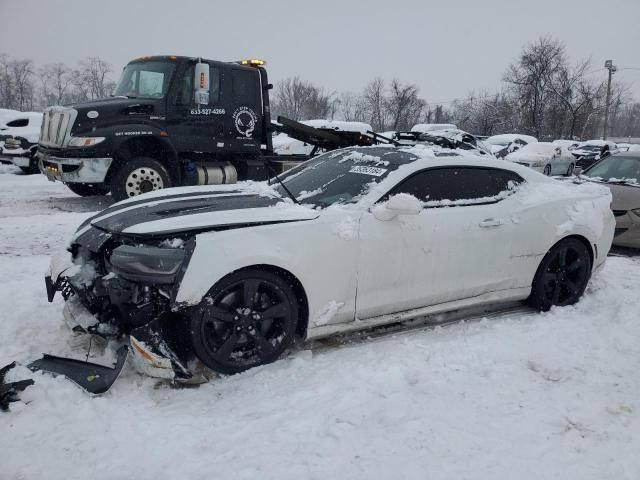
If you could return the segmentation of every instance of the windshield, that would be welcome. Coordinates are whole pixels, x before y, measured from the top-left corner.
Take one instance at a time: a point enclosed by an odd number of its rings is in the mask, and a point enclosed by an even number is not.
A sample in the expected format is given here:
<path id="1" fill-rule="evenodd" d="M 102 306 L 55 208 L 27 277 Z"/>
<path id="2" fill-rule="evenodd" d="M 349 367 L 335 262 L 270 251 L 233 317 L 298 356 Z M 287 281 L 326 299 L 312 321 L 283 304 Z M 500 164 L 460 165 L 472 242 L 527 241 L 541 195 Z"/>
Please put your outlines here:
<path id="1" fill-rule="evenodd" d="M 598 162 L 583 175 L 607 182 L 640 183 L 640 156 L 636 157 L 630 157 L 615 155 Z"/>
<path id="2" fill-rule="evenodd" d="M 580 145 L 582 146 L 578 146 L 577 149 L 584 151 L 596 152 L 600 152 L 602 148 L 601 146 L 593 145 Z"/>
<path id="3" fill-rule="evenodd" d="M 348 203 L 357 201 L 360 197 L 368 191 L 371 184 L 381 182 L 391 171 L 395 170 L 401 165 L 409 163 L 416 159 L 415 155 L 387 148 L 367 148 L 365 149 L 351 149 L 323 154 L 285 173 L 281 178 L 283 182 L 300 203 L 313 204 L 323 208 L 336 203 Z M 286 196 L 285 190 L 272 179 L 271 183 L 281 195 Z"/>
<path id="4" fill-rule="evenodd" d="M 172 74 L 175 69 L 175 62 L 162 60 L 152 60 L 154 61 L 135 62 L 128 64 L 123 71 L 122 75 L 114 91 L 114 96 L 125 96 L 131 98 L 161 98 L 165 96 L 167 92 Z"/>

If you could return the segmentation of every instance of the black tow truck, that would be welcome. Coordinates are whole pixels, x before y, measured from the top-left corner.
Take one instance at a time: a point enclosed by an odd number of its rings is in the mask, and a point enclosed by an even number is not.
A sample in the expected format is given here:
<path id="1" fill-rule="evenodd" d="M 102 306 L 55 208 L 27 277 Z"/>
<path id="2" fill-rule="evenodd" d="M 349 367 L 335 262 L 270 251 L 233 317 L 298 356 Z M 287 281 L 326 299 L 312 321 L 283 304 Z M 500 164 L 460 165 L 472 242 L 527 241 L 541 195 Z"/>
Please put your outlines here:
<path id="1" fill-rule="evenodd" d="M 272 87 L 268 82 L 264 61 L 255 59 L 236 62 L 225 62 L 178 56 L 151 56 L 139 58 L 126 65 L 112 97 L 68 106 L 56 106 L 45 109 L 37 155 L 39 168 L 50 180 L 64 182 L 72 191 L 81 196 L 100 195 L 110 192 L 117 201 L 150 191 L 175 186 L 202 185 L 233 183 L 239 180 L 264 180 L 296 163 L 307 160 L 309 156 L 280 156 L 273 154 L 272 133 L 278 131 L 315 146 L 317 150 L 328 150 L 355 145 L 371 145 L 382 141 L 377 135 L 314 128 L 280 117 L 277 124 L 271 121 L 269 91 Z"/>

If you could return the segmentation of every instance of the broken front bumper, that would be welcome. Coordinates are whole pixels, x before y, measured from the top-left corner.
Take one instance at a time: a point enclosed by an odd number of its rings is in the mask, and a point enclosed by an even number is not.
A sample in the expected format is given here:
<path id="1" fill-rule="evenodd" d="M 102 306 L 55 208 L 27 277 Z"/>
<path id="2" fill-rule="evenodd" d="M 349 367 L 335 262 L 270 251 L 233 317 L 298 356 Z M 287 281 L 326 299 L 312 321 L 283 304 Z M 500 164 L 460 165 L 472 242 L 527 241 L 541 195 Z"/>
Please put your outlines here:
<path id="1" fill-rule="evenodd" d="M 126 336 L 129 342 L 129 350 L 134 367 L 141 373 L 152 377 L 173 380 L 191 381 L 192 375 L 184 363 L 166 342 L 163 337 L 163 331 L 158 318 L 132 330 Z M 68 289 L 68 282 L 64 276 L 57 276 L 55 282 L 50 275 L 46 275 L 45 280 L 48 300 L 52 301 L 57 291 L 62 291 L 66 301 L 63 311 L 64 321 L 71 330 L 104 336 L 119 336 L 119 332 L 110 324 L 104 324 L 84 306 L 78 296 Z"/>
<path id="2" fill-rule="evenodd" d="M 39 170 L 51 181 L 61 181 L 65 183 L 104 183 L 113 158 L 108 157 L 100 158 L 63 158 L 39 152 L 37 154 Z"/>

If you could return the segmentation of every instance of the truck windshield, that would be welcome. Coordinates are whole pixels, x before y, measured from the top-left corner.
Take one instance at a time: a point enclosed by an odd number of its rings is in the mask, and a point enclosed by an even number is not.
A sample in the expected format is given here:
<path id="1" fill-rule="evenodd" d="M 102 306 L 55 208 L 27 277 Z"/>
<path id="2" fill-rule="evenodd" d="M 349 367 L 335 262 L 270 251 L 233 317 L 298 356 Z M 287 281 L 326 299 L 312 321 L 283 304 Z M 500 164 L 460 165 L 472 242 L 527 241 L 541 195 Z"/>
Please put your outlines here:
<path id="1" fill-rule="evenodd" d="M 326 153 L 306 162 L 299 166 L 286 172 L 281 178 L 286 187 L 300 203 L 312 204 L 322 208 L 327 207 L 335 203 L 350 203 L 357 202 L 361 196 L 367 192 L 372 184 L 381 182 L 390 172 L 397 169 L 401 165 L 410 163 L 416 159 L 415 155 L 393 149 L 380 147 L 369 148 L 347 149 L 335 152 Z M 271 183 L 278 192 L 285 196 L 283 189 L 273 179 Z"/>
<path id="2" fill-rule="evenodd" d="M 172 74 L 175 69 L 175 62 L 171 61 L 155 60 L 150 61 L 138 62 L 129 63 L 124 69 L 121 77 L 114 91 L 114 96 L 125 96 L 131 98 L 151 98 L 155 99 L 164 97 L 168 90 Z"/>

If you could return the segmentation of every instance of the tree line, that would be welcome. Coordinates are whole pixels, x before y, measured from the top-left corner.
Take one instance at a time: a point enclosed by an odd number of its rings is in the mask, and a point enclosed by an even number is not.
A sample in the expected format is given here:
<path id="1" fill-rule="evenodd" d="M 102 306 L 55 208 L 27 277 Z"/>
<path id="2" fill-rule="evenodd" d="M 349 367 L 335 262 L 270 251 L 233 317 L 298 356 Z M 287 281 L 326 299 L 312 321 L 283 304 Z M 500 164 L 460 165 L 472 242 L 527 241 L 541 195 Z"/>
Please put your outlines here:
<path id="1" fill-rule="evenodd" d="M 368 123 L 377 131 L 409 129 L 417 123 L 454 123 L 460 128 L 478 135 L 491 135 L 509 132 L 529 134 L 541 139 L 584 139 L 601 137 L 603 130 L 603 119 L 606 106 L 606 84 L 604 68 L 595 68 L 589 58 L 572 63 L 562 42 L 546 35 L 525 46 L 516 60 L 506 67 L 499 90 L 494 92 L 472 91 L 462 98 L 443 104 L 431 104 L 421 96 L 417 85 L 394 79 L 388 82 L 381 78 L 372 79 L 360 92 L 342 92 L 328 91 L 298 77 L 288 78 L 276 85 L 272 111 L 297 120 L 315 118 L 334 118 Z M 610 104 L 609 136 L 640 136 L 640 103 L 631 98 L 628 87 L 614 78 Z"/>
<path id="2" fill-rule="evenodd" d="M 584 139 L 601 137 L 606 106 L 606 82 L 604 69 L 595 67 L 588 58 L 574 62 L 568 57 L 564 44 L 557 39 L 545 36 L 523 47 L 519 57 L 505 68 L 499 88 L 495 91 L 471 91 L 464 97 L 445 103 L 430 103 L 423 97 L 417 85 L 397 79 L 373 78 L 360 92 L 340 92 L 327 89 L 295 76 L 277 82 L 272 99 L 272 112 L 295 120 L 316 119 L 336 119 L 369 123 L 377 132 L 407 130 L 417 123 L 455 123 L 460 128 L 478 135 L 491 135 L 508 132 L 516 132 L 533 135 L 541 139 L 569 138 Z M 30 59 L 12 59 L 6 54 L 0 54 L 0 107 L 21 110 L 40 110 L 50 105 L 75 103 L 109 96 L 114 86 L 112 66 L 100 58 L 88 57 L 72 67 L 59 63 L 52 63 L 38 67 Z M 640 136 L 640 102 L 631 98 L 628 87 L 614 78 L 609 113 L 609 136 Z"/>
<path id="3" fill-rule="evenodd" d="M 112 76 L 113 70 L 111 65 L 98 57 L 90 57 L 80 61 L 75 67 L 70 67 L 62 63 L 52 63 L 37 67 L 31 59 L 12 59 L 6 54 L 0 54 L 0 108 L 5 108 L 23 111 L 38 111 L 48 106 L 69 104 L 106 97 L 110 94 L 115 85 Z"/>

